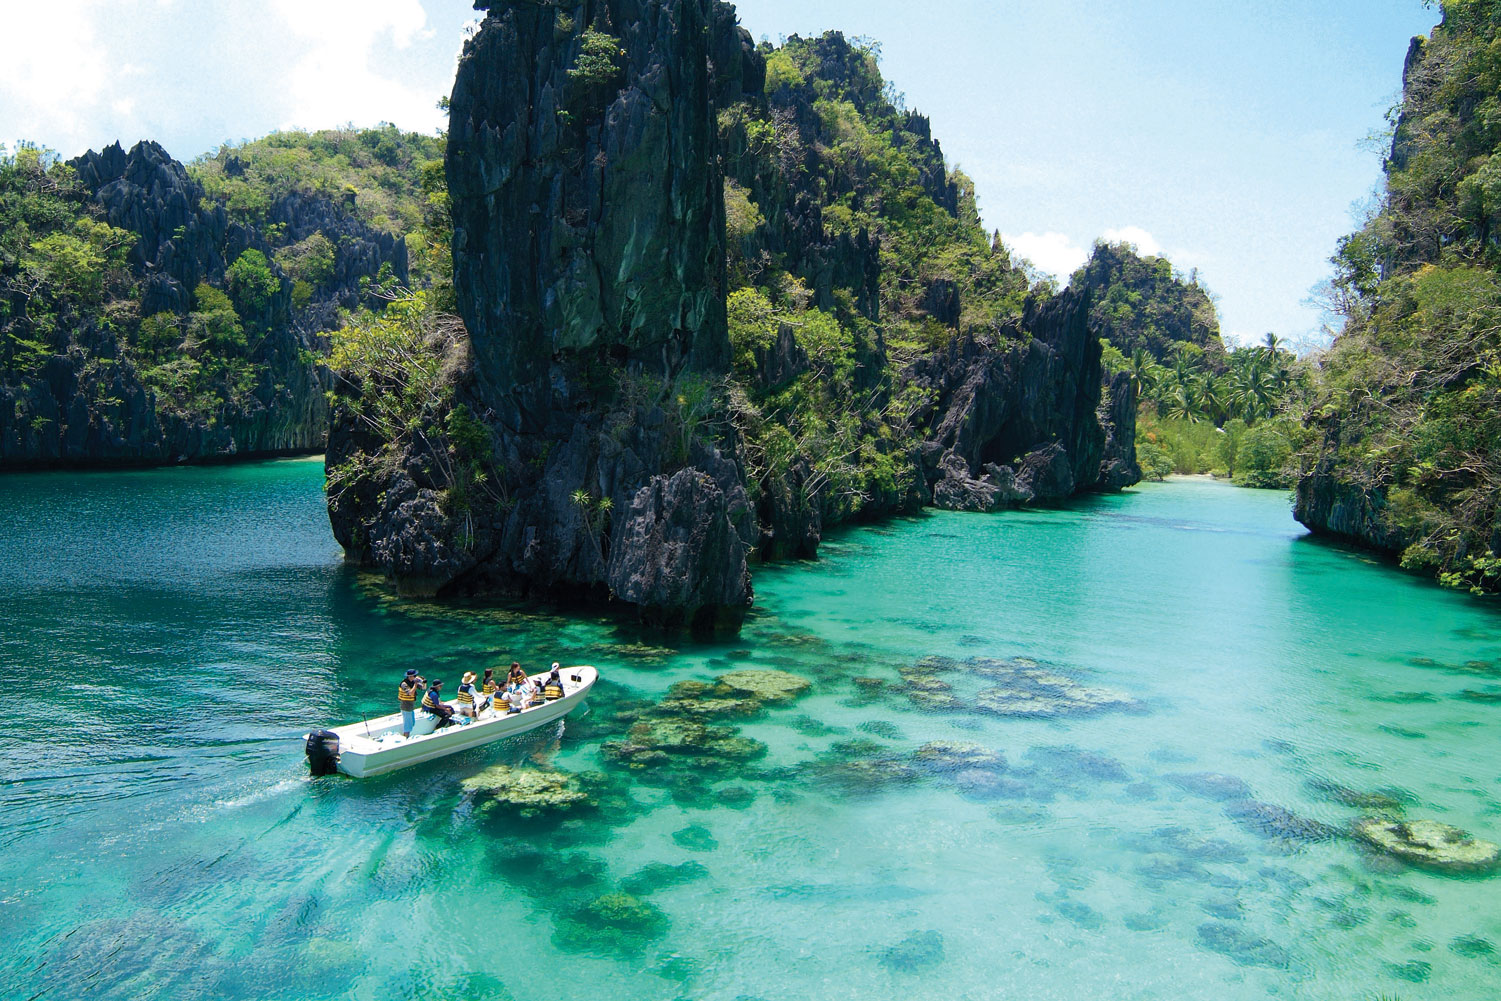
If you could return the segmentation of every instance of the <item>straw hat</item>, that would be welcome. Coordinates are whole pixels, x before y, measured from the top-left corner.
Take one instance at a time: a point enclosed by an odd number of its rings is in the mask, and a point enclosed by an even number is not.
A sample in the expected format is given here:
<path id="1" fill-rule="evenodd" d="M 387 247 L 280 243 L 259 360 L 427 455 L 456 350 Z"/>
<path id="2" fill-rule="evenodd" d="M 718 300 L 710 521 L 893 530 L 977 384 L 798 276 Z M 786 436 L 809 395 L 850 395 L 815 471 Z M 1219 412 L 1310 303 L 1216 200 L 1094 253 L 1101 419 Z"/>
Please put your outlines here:
<path id="1" fill-rule="evenodd" d="M 463 676 L 462 683 L 467 684 L 472 684 L 476 679 L 475 673 L 471 671 L 465 673 Z"/>

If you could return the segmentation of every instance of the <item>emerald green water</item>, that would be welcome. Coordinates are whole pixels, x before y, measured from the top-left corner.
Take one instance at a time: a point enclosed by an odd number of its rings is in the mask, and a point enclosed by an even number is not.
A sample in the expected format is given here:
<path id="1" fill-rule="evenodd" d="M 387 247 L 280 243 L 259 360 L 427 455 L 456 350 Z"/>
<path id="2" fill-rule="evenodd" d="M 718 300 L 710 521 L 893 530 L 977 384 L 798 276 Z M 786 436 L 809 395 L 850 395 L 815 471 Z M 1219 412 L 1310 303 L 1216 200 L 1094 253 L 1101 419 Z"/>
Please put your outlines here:
<path id="1" fill-rule="evenodd" d="M 284 462 L 217 469 L 0 478 L 0 664 L 6 683 L 0 743 L 0 997 L 8 998 L 1025 999 L 1459 998 L 1492 999 L 1501 980 L 1501 878 L 1449 878 L 1373 858 L 1337 832 L 1361 813 L 1330 796 L 1328 784 L 1400 798 L 1407 812 L 1501 840 L 1501 621 L 1495 609 L 1305 538 L 1282 496 L 1193 481 L 1148 487 L 1061 511 L 985 516 L 942 514 L 841 534 L 817 562 L 758 571 L 758 611 L 734 644 L 664 648 L 603 618 L 398 602 L 342 564 L 325 522 L 318 462 Z M 511 657 L 596 663 L 605 673 L 587 716 L 531 736 L 376 780 L 308 779 L 299 738 L 310 727 L 387 711 L 391 688 L 407 665 L 441 675 Z M 600 753 L 630 725 L 616 713 L 653 705 L 673 683 L 749 666 L 789 669 L 816 682 L 802 700 L 732 724 L 768 749 L 749 765 L 630 771 Z M 1047 720 L 972 712 L 981 679 L 967 658 L 1020 658 L 1134 701 L 1129 707 Z M 480 811 L 459 781 L 496 762 L 601 772 L 597 805 L 550 818 Z M 932 774 L 911 755 L 930 740 L 967 741 L 1005 754 L 1005 771 Z M 956 659 L 941 675 L 959 710 L 915 704 L 897 672 L 931 654 Z M 623 888 L 658 909 L 632 933 L 590 922 L 581 907 Z"/>

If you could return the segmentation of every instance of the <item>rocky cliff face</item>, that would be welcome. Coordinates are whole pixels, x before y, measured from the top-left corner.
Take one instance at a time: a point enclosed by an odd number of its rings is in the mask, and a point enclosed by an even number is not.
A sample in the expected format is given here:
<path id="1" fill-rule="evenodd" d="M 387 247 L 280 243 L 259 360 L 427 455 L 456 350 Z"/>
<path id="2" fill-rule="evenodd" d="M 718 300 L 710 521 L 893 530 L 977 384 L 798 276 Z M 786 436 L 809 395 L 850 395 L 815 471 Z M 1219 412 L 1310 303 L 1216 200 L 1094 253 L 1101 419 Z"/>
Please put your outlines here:
<path id="1" fill-rule="evenodd" d="M 1312 470 L 1297 481 L 1294 514 L 1298 521 L 1318 534 L 1397 555 L 1402 553 L 1411 540 L 1390 515 L 1387 500 L 1388 484 L 1357 482 L 1336 460 L 1338 431 L 1326 432 L 1325 448 Z"/>
<path id="2" fill-rule="evenodd" d="M 405 245 L 387 235 L 371 232 L 327 203 L 278 204 L 276 214 L 288 227 L 318 229 L 340 238 L 335 281 L 302 311 L 291 308 L 290 282 L 282 280 L 267 309 L 275 318 L 249 353 L 256 377 L 246 394 L 208 414 L 186 415 L 163 411 L 153 393 L 143 385 L 128 346 L 130 325 L 155 314 L 187 314 L 199 282 L 223 288 L 227 268 L 246 249 L 271 250 L 257 232 L 230 222 L 221 206 L 203 207 L 203 191 L 158 144 L 143 141 L 127 153 L 117 144 L 70 162 L 99 219 L 137 236 L 128 259 L 139 297 L 101 315 L 66 307 L 49 341 L 52 354 L 35 374 L 4 373 L 0 381 L 0 468 L 112 464 L 155 464 L 314 451 L 322 447 L 327 425 L 326 387 L 320 366 L 309 358 L 319 347 L 319 335 L 336 321 L 336 305 L 351 304 L 361 275 L 373 275 L 385 263 L 405 275 Z"/>
<path id="3" fill-rule="evenodd" d="M 724 308 L 724 223 L 715 117 L 715 90 L 736 87 L 748 41 L 712 0 L 611 0 L 578 4 L 496 3 L 463 56 L 453 93 L 447 170 L 453 211 L 454 291 L 467 334 L 471 365 L 456 392 L 456 402 L 481 418 L 504 502 L 452 516 L 439 503 L 451 485 L 412 460 L 387 483 L 379 510 L 333 498 L 335 534 L 352 554 L 420 590 L 471 589 L 568 597 L 612 595 L 652 622 L 710 632 L 736 628 L 752 596 L 745 560 L 756 533 L 732 437 L 711 426 L 694 402 L 729 367 Z M 330 446 L 329 465 L 350 461 L 357 449 L 341 423 Z"/>
<path id="4" fill-rule="evenodd" d="M 935 507 L 986 511 L 1032 503 L 1056 503 L 1079 493 L 1118 488 L 1140 479 L 1134 471 L 1134 394 L 1112 383 L 1110 405 L 1101 411 L 1101 348 L 1088 323 L 1089 298 L 1067 291 L 1044 302 L 1029 302 L 1023 319 L 1002 329 L 994 340 L 968 336 L 955 340 L 946 350 L 918 361 L 910 372 L 911 381 L 928 391 L 933 409 L 919 417 L 928 430 L 920 451 L 923 473 Z"/>
<path id="5" fill-rule="evenodd" d="M 651 623 L 709 633 L 736 629 L 752 598 L 746 560 L 813 556 L 828 522 L 938 505 L 988 510 L 1028 502 L 1049 502 L 1134 481 L 1134 398 L 1125 382 L 1102 399 L 1101 348 L 1088 326 L 1088 297 L 1070 294 L 1030 303 L 1024 315 L 907 364 L 894 363 L 882 337 L 882 244 L 867 228 L 835 230 L 823 219 L 829 131 L 815 107 L 815 80 L 768 97 L 763 56 L 736 25 L 732 7 L 709 0 L 594 0 L 553 3 L 513 0 L 478 4 L 490 12 L 464 52 L 452 97 L 447 172 L 452 205 L 455 317 L 442 344 L 452 397 L 415 437 L 373 435 L 361 408 L 380 386 L 365 386 L 337 408 L 328 451 L 333 531 L 354 560 L 383 571 L 408 593 L 479 592 L 620 602 Z M 859 507 L 830 500 L 828 461 L 851 452 L 850 442 L 808 450 L 795 442 L 786 461 L 768 462 L 736 422 L 753 409 L 761 421 L 792 421 L 772 398 L 836 378 L 839 392 L 863 401 L 855 449 L 892 473 L 858 485 Z M 806 294 L 732 367 L 726 316 L 726 224 L 723 161 L 755 222 L 736 250 L 743 268 L 764 267 Z M 956 227 L 979 226 L 921 116 L 903 114 L 896 132 L 928 201 Z M 831 35 L 813 49 L 812 74 L 851 74 L 857 100 L 882 101 L 865 55 Z M 957 329 L 967 292 L 939 277 L 916 295 L 918 318 Z M 897 436 L 879 434 L 881 415 L 903 394 L 927 399 Z M 974 253 L 994 256 L 995 285 L 1015 286 L 1005 254 L 980 233 Z M 745 115 L 771 116 L 778 152 L 768 155 L 764 117 L 752 152 Z M 813 310 L 825 310 L 822 343 L 800 344 Z M 788 424 L 780 441 L 820 431 Z"/>

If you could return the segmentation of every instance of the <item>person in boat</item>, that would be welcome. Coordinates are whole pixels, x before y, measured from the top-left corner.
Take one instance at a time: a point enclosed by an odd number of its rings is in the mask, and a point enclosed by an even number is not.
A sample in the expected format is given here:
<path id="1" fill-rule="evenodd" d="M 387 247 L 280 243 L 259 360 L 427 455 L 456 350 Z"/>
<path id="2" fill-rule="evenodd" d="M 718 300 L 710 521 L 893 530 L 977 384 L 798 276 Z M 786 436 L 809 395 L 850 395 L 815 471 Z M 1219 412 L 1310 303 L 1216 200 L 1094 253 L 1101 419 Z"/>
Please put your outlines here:
<path id="1" fill-rule="evenodd" d="M 453 709 L 442 701 L 441 690 L 443 684 L 441 680 L 432 683 L 422 701 L 422 708 L 426 711 L 439 717 L 438 729 L 449 724 L 454 713 Z"/>
<path id="2" fill-rule="evenodd" d="M 499 708 L 497 697 L 500 692 L 501 687 L 494 677 L 494 668 L 486 668 L 484 673 L 481 690 L 481 701 L 479 707 L 482 711 L 486 706 Z"/>
<path id="3" fill-rule="evenodd" d="M 508 685 L 518 685 L 524 683 L 527 679 L 527 674 L 518 662 L 512 662 L 508 676 Z"/>
<path id="4" fill-rule="evenodd" d="M 560 673 L 560 664 L 554 661 L 550 673 L 542 683 L 541 692 L 543 698 L 547 701 L 554 701 L 564 697 L 565 693 Z"/>
<path id="5" fill-rule="evenodd" d="M 532 699 L 532 693 L 530 688 L 522 684 L 510 685 L 504 695 L 504 701 L 510 713 L 518 713 L 529 707 Z"/>
<path id="6" fill-rule="evenodd" d="M 418 696 L 426 686 L 425 680 L 421 677 L 416 669 L 408 669 L 404 677 L 398 686 L 398 700 L 402 723 L 402 737 L 409 737 L 415 723 L 415 710 Z"/>
<path id="7" fill-rule="evenodd" d="M 477 676 L 472 672 L 466 672 L 463 676 L 461 682 L 456 691 L 456 700 L 458 704 L 458 710 L 461 715 L 471 718 L 477 716 L 477 693 L 474 683 Z"/>

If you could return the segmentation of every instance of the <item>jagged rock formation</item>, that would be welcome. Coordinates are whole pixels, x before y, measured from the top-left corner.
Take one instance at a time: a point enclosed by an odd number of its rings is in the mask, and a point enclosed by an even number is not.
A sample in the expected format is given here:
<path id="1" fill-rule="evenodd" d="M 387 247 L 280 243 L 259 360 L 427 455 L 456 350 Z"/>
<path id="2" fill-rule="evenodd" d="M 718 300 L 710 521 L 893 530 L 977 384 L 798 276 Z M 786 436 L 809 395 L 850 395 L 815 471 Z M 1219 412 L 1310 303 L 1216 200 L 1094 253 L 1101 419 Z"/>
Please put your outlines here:
<path id="1" fill-rule="evenodd" d="M 1128 357 L 1139 348 L 1160 363 L 1167 363 L 1178 345 L 1189 344 L 1201 348 L 1214 369 L 1224 368 L 1226 349 L 1220 334 L 1214 303 L 1196 281 L 1178 278 L 1168 258 L 1139 254 L 1133 245 L 1101 242 L 1095 244 L 1089 259 L 1070 279 L 1070 288 L 1095 290 L 1089 319 L 1097 337 L 1106 339 Z"/>
<path id="2" fill-rule="evenodd" d="M 1067 291 L 1043 303 L 1030 302 L 1021 323 L 1004 329 L 994 342 L 968 336 L 954 340 L 946 351 L 921 359 L 910 371 L 912 381 L 930 392 L 933 410 L 919 417 L 929 430 L 919 452 L 936 507 L 987 511 L 1029 503 L 1055 503 L 1082 492 L 1119 488 L 1123 479 L 1136 482 L 1122 463 L 1122 442 L 1134 427 L 1134 398 L 1114 400 L 1106 416 L 1113 431 L 1108 435 L 1101 421 L 1101 346 L 1089 329 L 1087 296 Z M 1106 438 L 1112 443 L 1107 469 Z"/>
<path id="3" fill-rule="evenodd" d="M 908 329 L 925 323 L 956 331 L 943 348 L 894 358 L 883 338 L 883 243 L 867 228 L 834 228 L 824 219 L 829 132 L 810 81 L 767 96 L 765 52 L 753 48 L 728 4 L 702 0 L 479 3 L 490 13 L 465 49 L 452 97 L 447 169 L 453 221 L 454 291 L 459 319 L 445 344 L 453 398 L 444 414 L 428 414 L 423 435 L 383 440 L 360 421 L 362 401 L 384 388 L 370 385 L 337 407 L 328 453 L 333 531 L 353 559 L 384 571 L 407 593 L 475 592 L 619 601 L 651 623 L 712 633 L 736 629 L 752 597 L 746 559 L 814 556 L 826 524 L 935 504 L 988 510 L 1023 502 L 1049 502 L 1131 481 L 1134 397 L 1125 383 L 1102 402 L 1101 344 L 1089 331 L 1087 294 L 1034 299 L 1011 320 L 1003 296 L 1019 310 L 1027 280 L 979 228 L 971 194 L 950 174 L 922 116 L 902 112 L 891 135 L 910 158 L 937 227 L 976 260 L 965 283 L 934 276 L 900 304 Z M 853 443 L 806 448 L 783 426 L 788 451 L 773 464 L 737 422 L 753 410 L 760 421 L 791 421 L 786 411 L 758 412 L 755 404 L 811 382 L 862 401 Z M 732 351 L 726 322 L 727 258 L 784 278 L 794 294 L 762 342 Z M 868 57 L 834 34 L 813 45 L 814 72 L 841 77 L 888 113 Z M 839 452 L 871 455 L 888 473 L 858 482 L 859 505 L 829 499 L 830 455 Z M 727 246 L 721 142 L 744 217 L 759 220 Z M 879 421 L 900 392 L 924 400 L 894 434 Z M 823 323 L 824 342 L 809 341 L 809 322 Z M 453 432 L 454 418 L 480 435 Z M 779 152 L 767 155 L 768 127 Z"/>
<path id="4" fill-rule="evenodd" d="M 1385 168 L 1386 188 L 1378 214 L 1339 243 L 1330 291 L 1347 318 L 1343 331 L 1321 361 L 1320 389 L 1304 420 L 1310 438 L 1297 487 L 1295 517 L 1314 532 L 1399 556 L 1404 567 L 1436 575 L 1444 583 L 1480 592 L 1501 590 L 1501 382 L 1493 362 L 1500 346 L 1501 272 L 1496 253 L 1497 203 L 1491 198 L 1501 145 L 1486 113 L 1501 64 L 1498 24 L 1488 5 L 1443 4 L 1443 21 L 1428 38 L 1413 39 L 1404 67 L 1402 102 Z"/>
<path id="5" fill-rule="evenodd" d="M 128 258 L 136 298 L 91 311 L 64 302 L 57 326 L 46 334 L 50 355 L 36 372 L 0 372 L 0 468 L 169 463 L 316 451 L 323 445 L 327 421 L 324 375 L 309 354 L 319 348 L 318 334 L 333 324 L 337 305 L 352 305 L 360 275 L 372 275 L 386 262 L 405 274 L 405 245 L 343 216 L 331 203 L 288 202 L 275 207 L 275 217 L 296 232 L 321 228 L 339 242 L 335 279 L 303 310 L 292 309 L 289 282 L 283 280 L 267 306 L 263 335 L 248 353 L 255 377 L 247 392 L 207 413 L 184 414 L 165 411 L 143 382 L 129 344 L 135 323 L 154 314 L 187 314 L 199 282 L 223 288 L 227 269 L 246 249 L 271 250 L 258 232 L 230 222 L 222 206 L 203 207 L 203 189 L 157 144 L 143 141 L 126 153 L 118 143 L 70 162 L 96 218 L 137 236 Z M 25 307 L 12 311 L 14 332 L 25 328 Z"/>
<path id="6" fill-rule="evenodd" d="M 347 550 L 419 590 L 468 588 L 565 597 L 608 593 L 657 623 L 711 632 L 737 628 L 752 595 L 745 561 L 756 530 L 731 442 L 697 433 L 698 414 L 681 401 L 729 368 L 724 309 L 724 228 L 715 116 L 715 89 L 737 86 L 740 56 L 750 47 L 727 8 L 707 0 L 612 0 L 574 5 L 497 2 L 464 52 L 452 97 L 448 173 L 454 225 L 454 287 L 473 362 L 457 398 L 485 422 L 506 503 L 446 519 L 437 499 L 447 485 L 411 461 L 384 487 L 381 509 L 333 500 L 334 530 Z M 339 425 L 329 450 L 330 467 L 355 455 L 350 429 Z"/>

